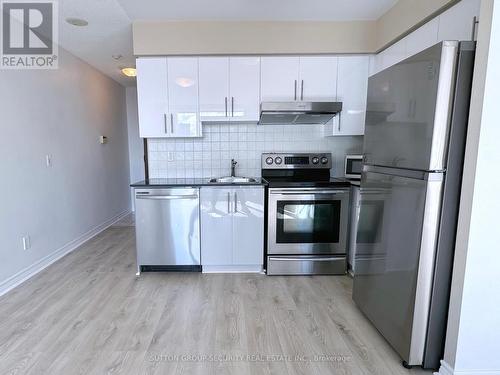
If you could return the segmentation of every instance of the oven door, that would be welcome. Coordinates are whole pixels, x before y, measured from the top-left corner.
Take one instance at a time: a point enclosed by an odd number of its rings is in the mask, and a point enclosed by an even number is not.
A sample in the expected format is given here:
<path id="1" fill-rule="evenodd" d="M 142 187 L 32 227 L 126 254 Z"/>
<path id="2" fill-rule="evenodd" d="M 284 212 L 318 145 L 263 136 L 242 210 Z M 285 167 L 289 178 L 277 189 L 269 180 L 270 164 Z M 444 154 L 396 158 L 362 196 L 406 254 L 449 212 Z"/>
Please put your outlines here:
<path id="1" fill-rule="evenodd" d="M 268 245 L 268 254 L 285 254 L 289 255 L 304 254 L 346 254 L 349 195 L 349 189 L 327 189 L 307 188 L 287 189 L 269 188 L 268 218 L 269 222 Z"/>

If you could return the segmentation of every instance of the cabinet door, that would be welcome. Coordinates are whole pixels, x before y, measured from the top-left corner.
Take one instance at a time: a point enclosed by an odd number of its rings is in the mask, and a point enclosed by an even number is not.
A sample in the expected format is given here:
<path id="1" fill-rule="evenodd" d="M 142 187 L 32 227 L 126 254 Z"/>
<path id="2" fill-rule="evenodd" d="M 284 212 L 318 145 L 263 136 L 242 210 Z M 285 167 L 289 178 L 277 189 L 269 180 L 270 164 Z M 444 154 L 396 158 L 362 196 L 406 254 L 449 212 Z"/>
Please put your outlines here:
<path id="1" fill-rule="evenodd" d="M 298 92 L 298 100 L 315 101 L 334 101 L 336 96 L 337 82 L 337 64 L 338 58 L 329 56 L 307 56 L 303 57 L 300 57 L 300 62 Z"/>
<path id="2" fill-rule="evenodd" d="M 263 264 L 263 249 L 264 227 L 264 190 L 262 187 L 254 188 L 243 187 L 239 188 L 235 188 L 233 198 L 235 203 L 233 217 L 233 264 L 238 265 L 259 265 Z"/>
<path id="3" fill-rule="evenodd" d="M 261 57 L 261 101 L 292 101 L 298 99 L 298 85 L 299 57 Z"/>
<path id="4" fill-rule="evenodd" d="M 145 57 L 136 59 L 137 77 L 138 109 L 140 138 L 167 137 L 167 128 L 168 100 L 167 77 L 167 58 L 155 58 Z"/>
<path id="5" fill-rule="evenodd" d="M 406 38 L 406 57 L 409 57 L 422 51 L 429 47 L 435 45 L 438 41 L 438 35 L 439 23 L 438 18 L 434 18 L 410 34 Z"/>
<path id="6" fill-rule="evenodd" d="M 258 122 L 260 115 L 260 57 L 230 57 L 229 62 L 229 68 L 230 76 L 229 80 L 230 86 L 230 105 L 231 121 L 250 122 Z"/>
<path id="7" fill-rule="evenodd" d="M 366 113 L 367 91 L 368 82 L 369 60 L 369 56 L 347 56 L 343 57 L 339 57 L 338 67 L 337 100 L 342 102 L 342 111 L 334 120 L 334 135 L 364 135 L 364 130 Z"/>
<path id="8" fill-rule="evenodd" d="M 474 16 L 479 17 L 480 0 L 464 0 L 466 1 L 461 1 L 447 10 L 439 16 L 439 28 L 438 39 L 439 41 L 448 40 L 471 40 L 472 32 L 473 18 Z"/>
<path id="9" fill-rule="evenodd" d="M 201 265 L 231 265 L 233 261 L 232 254 L 232 228 L 233 224 L 232 213 L 232 189 L 216 187 L 202 187 L 200 190 L 201 231 Z"/>
<path id="10" fill-rule="evenodd" d="M 380 57 L 378 71 L 383 70 L 405 59 L 406 57 L 406 44 L 407 40 L 408 39 L 404 38 L 387 48 L 379 54 Z"/>
<path id="11" fill-rule="evenodd" d="M 167 59 L 168 83 L 168 92 L 170 117 L 169 132 L 169 137 L 201 137 L 201 124 L 199 120 L 198 91 L 198 58 L 179 58 L 175 57 Z"/>
<path id="12" fill-rule="evenodd" d="M 229 121 L 229 57 L 204 57 L 199 59 L 199 95 L 200 117 L 200 121 Z"/>

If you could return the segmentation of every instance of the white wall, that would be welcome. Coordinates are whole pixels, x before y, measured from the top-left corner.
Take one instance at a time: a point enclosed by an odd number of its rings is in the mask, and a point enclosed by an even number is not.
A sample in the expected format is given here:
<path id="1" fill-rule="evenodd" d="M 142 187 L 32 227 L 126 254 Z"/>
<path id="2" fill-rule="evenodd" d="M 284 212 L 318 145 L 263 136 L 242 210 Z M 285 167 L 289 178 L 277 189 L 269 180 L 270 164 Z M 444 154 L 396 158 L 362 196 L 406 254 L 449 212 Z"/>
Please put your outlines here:
<path id="1" fill-rule="evenodd" d="M 139 21 L 133 22 L 133 39 L 134 55 L 224 55 L 247 54 L 298 54 L 321 53 L 325 54 L 346 53 L 372 53 L 380 47 L 376 45 L 376 21 L 343 21 L 339 22 L 317 21 L 183 21 Z"/>
<path id="2" fill-rule="evenodd" d="M 224 176 L 230 174 L 230 161 L 233 157 L 238 162 L 237 169 L 237 175 L 254 177 L 260 175 L 261 153 L 266 152 L 300 152 L 308 152 L 329 151 L 333 153 L 333 166 L 332 175 L 342 176 L 345 153 L 359 154 L 362 150 L 363 136 L 347 137 L 324 137 L 325 125 L 272 125 L 240 124 L 236 125 L 224 124 L 203 124 L 203 138 L 195 139 L 148 139 L 149 174 L 151 178 L 183 178 Z"/>
<path id="3" fill-rule="evenodd" d="M 129 177 L 125 96 L 124 88 L 61 48 L 59 70 L 0 71 L 0 185 L 2 191 L 0 209 L 0 293 L 65 251 L 91 231 L 129 209 Z M 31 249 L 23 251 L 21 238 L 26 235 L 31 236 Z M 99 144 L 100 134 L 109 137 L 109 143 L 104 145 Z M 46 167 L 46 154 L 52 155 L 52 167 Z"/>
<path id="4" fill-rule="evenodd" d="M 500 374 L 500 245 L 498 239 L 500 200 L 498 193 L 500 189 L 500 175 L 496 172 L 500 163 L 500 150 L 498 143 L 500 136 L 499 120 L 500 116 L 499 98 L 500 94 L 500 2 L 496 0 L 482 0 L 471 105 L 460 209 L 452 286 L 444 360 L 439 374 L 447 375 L 456 374 L 467 375 L 480 374 L 487 375 Z"/>
<path id="5" fill-rule="evenodd" d="M 139 136 L 138 112 L 137 99 L 137 87 L 127 87 L 126 92 L 127 122 L 128 134 L 129 165 L 130 184 L 144 179 L 145 175 L 144 160 L 144 148 L 143 141 Z M 132 209 L 134 209 L 133 188 L 131 188 L 131 203 Z"/>

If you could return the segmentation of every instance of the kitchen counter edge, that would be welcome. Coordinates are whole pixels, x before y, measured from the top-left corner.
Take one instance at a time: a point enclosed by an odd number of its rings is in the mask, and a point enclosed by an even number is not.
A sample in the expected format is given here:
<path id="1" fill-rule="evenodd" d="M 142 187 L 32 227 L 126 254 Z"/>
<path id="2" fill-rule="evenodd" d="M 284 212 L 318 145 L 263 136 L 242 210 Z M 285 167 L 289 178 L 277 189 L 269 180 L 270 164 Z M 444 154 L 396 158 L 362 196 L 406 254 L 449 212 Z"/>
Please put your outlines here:
<path id="1" fill-rule="evenodd" d="M 257 182 L 235 183 L 210 183 L 208 178 L 206 179 L 155 179 L 145 180 L 139 181 L 130 185 L 130 187 L 137 188 L 156 188 L 179 187 L 193 187 L 210 186 L 214 187 L 221 186 L 265 186 L 268 184 L 266 180 L 261 178 L 255 178 Z"/>

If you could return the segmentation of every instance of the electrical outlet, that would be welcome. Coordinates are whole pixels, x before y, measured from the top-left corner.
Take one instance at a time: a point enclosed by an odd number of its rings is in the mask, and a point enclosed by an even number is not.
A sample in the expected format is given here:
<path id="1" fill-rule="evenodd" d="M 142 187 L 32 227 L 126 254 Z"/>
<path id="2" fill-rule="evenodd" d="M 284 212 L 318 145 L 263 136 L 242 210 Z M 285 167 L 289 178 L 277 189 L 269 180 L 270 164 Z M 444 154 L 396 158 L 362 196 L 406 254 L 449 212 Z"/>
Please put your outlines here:
<path id="1" fill-rule="evenodd" d="M 52 167 L 52 155 L 48 154 L 46 156 L 46 166 L 48 167 Z"/>
<path id="2" fill-rule="evenodd" d="M 27 250 L 31 248 L 31 244 L 30 237 L 29 235 L 22 237 L 22 242 L 24 251 L 25 250 Z"/>

